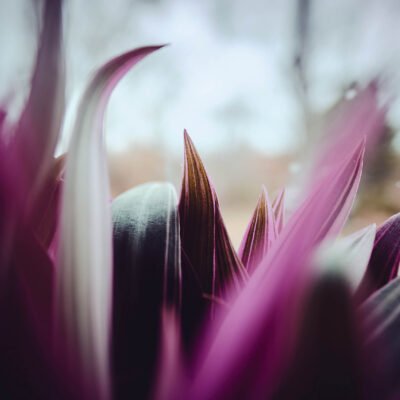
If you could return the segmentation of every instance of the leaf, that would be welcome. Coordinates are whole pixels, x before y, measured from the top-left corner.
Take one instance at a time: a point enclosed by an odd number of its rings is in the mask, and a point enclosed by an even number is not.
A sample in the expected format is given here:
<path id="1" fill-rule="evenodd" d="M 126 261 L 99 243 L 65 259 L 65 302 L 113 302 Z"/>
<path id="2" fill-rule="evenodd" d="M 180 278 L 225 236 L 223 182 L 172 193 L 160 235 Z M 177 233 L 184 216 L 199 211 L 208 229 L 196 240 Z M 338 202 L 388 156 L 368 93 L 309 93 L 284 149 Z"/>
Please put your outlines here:
<path id="1" fill-rule="evenodd" d="M 110 379 L 109 352 L 112 298 L 112 228 L 109 199 L 110 195 L 105 153 L 103 143 L 103 118 L 108 99 L 114 87 L 128 70 L 147 55 L 160 48 L 160 45 L 136 49 L 116 57 L 99 69 L 92 79 L 81 100 L 66 163 L 66 173 L 62 200 L 60 238 L 56 281 L 57 297 L 56 333 L 58 340 L 57 349 L 65 359 L 66 375 L 70 381 L 77 381 L 68 388 L 74 390 L 77 396 L 88 398 L 108 399 L 110 395 Z"/>
<path id="2" fill-rule="evenodd" d="M 167 400 L 171 399 L 175 390 L 173 386 L 177 381 L 181 381 L 184 379 L 182 357 L 181 351 L 180 324 L 179 319 L 174 311 L 167 308 L 163 308 L 162 313 L 162 319 L 160 355 L 158 369 L 158 375 L 156 383 L 154 386 L 154 394 L 152 398 L 156 400 Z"/>
<path id="3" fill-rule="evenodd" d="M 182 246 L 188 259 L 195 268 L 200 280 L 203 291 L 208 294 L 219 295 L 230 281 L 240 289 L 245 277 L 244 269 L 229 240 L 219 209 L 218 199 L 201 160 L 189 136 L 185 130 L 184 134 L 185 146 L 185 156 L 184 173 L 179 209 L 181 228 Z"/>
<path id="4" fill-rule="evenodd" d="M 276 237 L 275 217 L 267 193 L 266 188 L 263 186 L 257 205 L 240 246 L 238 254 L 244 266 L 250 273 L 254 271 L 262 259 L 267 253 Z"/>
<path id="5" fill-rule="evenodd" d="M 206 338 L 204 361 L 194 365 L 194 383 L 182 391 L 184 397 L 194 399 L 228 399 L 235 396 L 248 399 L 271 398 L 285 369 L 290 364 L 291 352 L 295 338 L 293 326 L 304 298 L 307 286 L 312 276 L 309 260 L 312 250 L 326 235 L 338 234 L 350 210 L 360 178 L 364 145 L 363 141 L 355 150 L 351 157 L 343 163 L 337 163 L 331 170 L 327 180 L 321 180 L 284 227 L 275 244 L 251 277 L 248 283 L 239 295 L 224 319 L 219 317 L 214 324 L 210 324 Z"/>
<path id="6" fill-rule="evenodd" d="M 282 189 L 278 194 L 273 202 L 272 207 L 275 219 L 275 224 L 278 235 L 280 233 L 283 227 L 284 217 L 284 205 L 285 193 L 285 189 Z"/>
<path id="7" fill-rule="evenodd" d="M 398 276 L 400 257 L 400 213 L 391 217 L 386 221 L 377 229 L 376 236 L 372 253 L 367 269 L 356 295 L 357 299 L 361 302 L 377 290 Z"/>
<path id="8" fill-rule="evenodd" d="M 362 361 L 362 342 L 357 324 L 356 314 L 350 291 L 346 281 L 340 275 L 327 273 L 321 276 L 313 283 L 301 313 L 301 321 L 296 341 L 293 359 L 288 369 L 282 377 L 275 398 L 280 399 L 302 399 L 306 400 L 319 399 L 356 399 L 365 398 L 366 365 Z"/>
<path id="9" fill-rule="evenodd" d="M 322 273 L 330 272 L 342 275 L 354 292 L 358 288 L 364 275 L 370 259 L 374 243 L 376 228 L 376 224 L 372 224 L 343 238 L 339 239 L 333 243 L 329 240 L 324 243 L 317 249 L 315 257 L 315 263 Z"/>
<path id="10" fill-rule="evenodd" d="M 44 20 L 35 67 L 31 82 L 31 89 L 28 99 L 21 116 L 16 130 L 12 149 L 16 152 L 17 157 L 14 167 L 19 169 L 20 174 L 19 181 L 27 191 L 24 195 L 29 196 L 25 200 L 33 200 L 38 194 L 52 167 L 53 156 L 59 135 L 64 111 L 64 94 L 65 90 L 64 69 L 64 64 L 62 48 L 62 0 L 44 0 Z M 28 204 L 29 208 L 33 204 Z"/>
<path id="11" fill-rule="evenodd" d="M 395 394 L 400 394 L 400 384 L 398 378 L 398 372 L 400 365 L 400 344 L 398 339 L 400 332 L 400 278 L 396 278 L 381 288 L 373 294 L 362 304 L 361 309 L 364 319 L 364 330 L 367 334 L 367 339 L 365 344 L 365 348 L 374 354 L 371 365 L 375 366 L 375 391 L 379 394 L 379 398 L 388 399 L 396 398 Z"/>
<path id="12" fill-rule="evenodd" d="M 59 212 L 61 195 L 61 191 L 64 173 L 65 161 L 65 154 L 53 160 L 53 165 L 48 176 L 45 181 L 34 204 L 32 213 L 31 222 L 37 236 L 43 246 L 48 249 L 53 241 L 57 226 L 59 217 Z"/>
<path id="13" fill-rule="evenodd" d="M 374 152 L 378 140 L 383 131 L 383 124 L 385 119 L 387 108 L 385 107 L 380 109 L 378 103 L 378 86 L 376 82 L 372 82 L 364 89 L 352 100 L 342 102 L 339 107 L 324 136 L 322 142 L 316 152 L 317 158 L 313 171 L 313 177 L 323 179 L 325 172 L 329 172 L 331 165 L 336 165 L 338 153 L 342 158 L 347 158 L 351 153 L 353 148 L 364 138 L 366 138 L 366 153 L 368 158 L 370 154 Z"/>
<path id="14" fill-rule="evenodd" d="M 203 294 L 209 295 L 213 297 L 224 297 L 231 287 L 239 291 L 246 280 L 246 272 L 229 239 L 219 208 L 218 199 L 202 162 L 189 136 L 185 130 L 184 134 L 185 152 L 184 174 L 179 205 L 179 211 L 181 231 L 182 251 L 183 286 L 183 300 L 182 317 L 185 340 L 190 342 L 193 338 L 208 308 L 208 302 L 204 299 Z"/>
<path id="15" fill-rule="evenodd" d="M 54 364 L 51 359 L 51 348 L 49 344 L 51 338 L 54 267 L 45 250 L 35 238 L 33 233 L 29 230 L 19 231 L 15 233 L 15 250 L 11 256 L 7 270 L 6 282 L 1 281 L 0 302 L 0 316 L 2 323 L 2 328 L 0 332 L 0 351 L 2 355 L 0 359 L 0 388 L 2 395 L 6 398 L 64 398 L 59 395 L 58 379 L 53 370 Z M 47 385 L 42 385 L 45 380 Z"/>
<path id="16" fill-rule="evenodd" d="M 113 350 L 113 366 L 115 394 L 116 398 L 147 398 L 154 378 L 159 351 L 162 309 L 166 308 L 179 314 L 181 299 L 181 275 L 179 227 L 176 192 L 172 185 L 165 183 L 149 183 L 130 190 L 117 197 L 112 203 L 114 255 Z"/>

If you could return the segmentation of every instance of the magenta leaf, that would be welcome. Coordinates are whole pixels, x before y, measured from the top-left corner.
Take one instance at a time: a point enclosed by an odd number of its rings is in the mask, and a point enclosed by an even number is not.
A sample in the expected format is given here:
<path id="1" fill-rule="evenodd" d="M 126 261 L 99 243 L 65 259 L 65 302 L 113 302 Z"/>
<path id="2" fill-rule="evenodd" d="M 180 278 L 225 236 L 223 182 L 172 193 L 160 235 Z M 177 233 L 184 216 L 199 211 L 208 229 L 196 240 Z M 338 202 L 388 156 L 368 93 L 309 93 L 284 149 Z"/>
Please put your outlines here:
<path id="1" fill-rule="evenodd" d="M 103 117 L 108 100 L 114 87 L 128 70 L 147 55 L 160 48 L 160 45 L 136 49 L 116 57 L 99 69 L 93 77 L 82 98 L 76 119 L 72 138 L 66 161 L 66 170 L 62 201 L 59 246 L 56 278 L 57 292 L 56 315 L 56 350 L 64 361 L 66 379 L 74 383 L 68 388 L 76 393 L 70 395 L 87 398 L 108 399 L 111 393 L 110 382 L 110 360 L 109 347 L 111 331 L 112 289 L 112 226 L 110 208 L 110 192 L 103 138 Z"/>
<path id="2" fill-rule="evenodd" d="M 269 200 L 266 188 L 263 186 L 257 205 L 244 237 L 240 246 L 238 254 L 243 264 L 249 273 L 252 273 L 267 253 L 277 235 L 275 223 L 275 216 Z M 281 217 L 282 206 L 283 202 L 279 199 L 278 201 L 281 205 L 277 204 L 276 208 Z"/>
<path id="3" fill-rule="evenodd" d="M 147 398 L 152 388 L 151 385 L 155 377 L 162 331 L 162 310 L 167 309 L 179 316 L 180 311 L 181 295 L 181 281 L 180 242 L 176 192 L 172 185 L 165 183 L 149 183 L 130 190 L 117 197 L 112 203 L 114 252 L 113 325 L 113 359 L 114 391 L 116 398 Z"/>
<path id="4" fill-rule="evenodd" d="M 358 300 L 362 301 L 379 289 L 398 276 L 400 257 L 400 213 L 391 217 L 386 221 L 377 229 L 376 236 L 372 253 L 368 266 L 359 289 L 356 294 Z"/>
<path id="5" fill-rule="evenodd" d="M 64 111 L 64 93 L 65 89 L 64 74 L 64 63 L 62 51 L 62 0 L 44 0 L 44 20 L 35 67 L 31 83 L 31 91 L 15 132 L 14 141 L 12 148 L 17 156 L 14 167 L 20 170 L 20 182 L 27 191 L 26 196 L 31 196 L 27 199 L 31 200 L 37 196 L 52 167 L 53 156 L 59 135 Z"/>
<path id="6" fill-rule="evenodd" d="M 349 101 L 345 101 L 341 104 L 329 126 L 321 144 L 315 153 L 317 157 L 313 170 L 312 180 L 316 178 L 324 179 L 325 173 L 329 173 L 331 166 L 337 164 L 338 153 L 342 158 L 347 158 L 351 153 L 353 148 L 364 138 L 366 139 L 366 152 L 367 156 L 372 154 L 383 130 L 383 125 L 387 109 L 385 108 L 380 109 L 378 103 L 378 88 L 376 82 L 372 82 L 353 99 Z"/>

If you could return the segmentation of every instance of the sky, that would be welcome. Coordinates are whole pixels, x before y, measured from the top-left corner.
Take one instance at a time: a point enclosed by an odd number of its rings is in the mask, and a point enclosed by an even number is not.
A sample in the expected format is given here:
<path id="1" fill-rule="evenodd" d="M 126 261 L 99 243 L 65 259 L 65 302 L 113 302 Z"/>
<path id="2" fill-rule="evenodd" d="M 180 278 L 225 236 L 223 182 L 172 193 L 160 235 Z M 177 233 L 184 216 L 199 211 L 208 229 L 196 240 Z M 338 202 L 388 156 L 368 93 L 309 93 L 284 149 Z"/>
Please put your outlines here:
<path id="1" fill-rule="evenodd" d="M 295 150 L 306 140 L 307 115 L 318 115 L 332 107 L 350 84 L 356 82 L 361 87 L 377 76 L 383 76 L 386 96 L 400 93 L 400 23 L 400 3 L 396 0 L 229 0 L 72 0 L 65 1 L 64 26 L 65 34 L 68 108 L 63 145 L 66 146 L 79 96 L 93 71 L 112 57 L 138 46 L 166 43 L 170 44 L 141 62 L 121 81 L 111 98 L 106 121 L 106 138 L 109 149 L 117 151 L 138 143 L 164 147 L 173 152 L 182 152 L 182 131 L 186 128 L 201 151 L 216 151 L 231 146 L 248 146 L 273 155 Z M 26 0 L 0 0 L 0 42 L 2 53 L 0 64 L 0 102 L 11 104 L 16 114 L 26 95 L 37 42 L 38 22 L 30 2 Z M 388 119 L 397 131 L 400 127 L 400 102 L 395 97 Z M 294 61 L 301 48 L 304 81 L 300 81 Z M 309 4 L 309 11 L 299 29 L 298 4 Z"/>

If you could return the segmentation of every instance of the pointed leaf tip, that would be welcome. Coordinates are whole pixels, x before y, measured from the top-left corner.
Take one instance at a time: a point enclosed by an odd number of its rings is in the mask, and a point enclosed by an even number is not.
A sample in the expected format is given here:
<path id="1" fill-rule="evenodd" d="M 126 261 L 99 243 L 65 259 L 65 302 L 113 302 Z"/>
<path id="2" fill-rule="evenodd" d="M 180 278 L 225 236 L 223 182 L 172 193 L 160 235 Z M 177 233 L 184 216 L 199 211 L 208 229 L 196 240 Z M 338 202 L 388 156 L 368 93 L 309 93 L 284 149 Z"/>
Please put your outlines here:
<path id="1" fill-rule="evenodd" d="M 265 186 L 263 185 L 259 199 L 252 217 L 239 249 L 239 256 L 241 259 L 243 264 L 250 273 L 255 269 L 266 254 L 274 241 L 276 237 L 276 233 L 275 218 Z"/>
<path id="2" fill-rule="evenodd" d="M 220 212 L 217 196 L 198 153 L 189 135 L 185 129 L 184 134 L 185 156 L 184 174 L 179 207 L 181 226 L 182 246 L 186 255 L 198 273 L 204 293 L 212 295 L 220 295 L 227 283 L 231 281 L 240 286 L 245 276 L 244 269 L 231 244 Z M 193 229 L 194 225 L 198 229 Z"/>
<path id="3" fill-rule="evenodd" d="M 179 210 L 182 245 L 183 299 L 182 306 L 183 336 L 187 344 L 192 343 L 204 317 L 216 306 L 214 302 L 210 305 L 203 295 L 215 297 L 224 297 L 233 289 L 239 291 L 247 278 L 246 272 L 229 239 L 219 208 L 218 200 L 214 189 L 195 147 L 186 130 L 184 132 L 185 158 Z"/>

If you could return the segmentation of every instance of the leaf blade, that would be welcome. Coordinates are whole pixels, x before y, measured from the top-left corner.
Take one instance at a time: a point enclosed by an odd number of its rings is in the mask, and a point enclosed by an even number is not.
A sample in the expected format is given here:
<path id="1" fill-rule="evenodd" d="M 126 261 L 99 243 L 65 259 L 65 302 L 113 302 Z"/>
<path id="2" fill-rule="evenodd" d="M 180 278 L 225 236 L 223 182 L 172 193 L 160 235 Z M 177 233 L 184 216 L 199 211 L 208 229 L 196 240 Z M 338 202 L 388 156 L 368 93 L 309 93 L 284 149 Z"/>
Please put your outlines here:
<path id="1" fill-rule="evenodd" d="M 112 229 L 109 200 L 110 194 L 103 140 L 103 117 L 108 100 L 114 87 L 129 69 L 146 56 L 162 46 L 154 46 L 136 49 L 116 57 L 99 69 L 93 77 L 82 97 L 67 158 L 65 179 L 62 204 L 62 214 L 60 230 L 60 245 L 58 251 L 56 285 L 57 297 L 56 318 L 58 333 L 64 345 L 57 344 L 57 350 L 63 352 L 63 346 L 68 349 L 65 356 L 68 373 L 76 383 L 72 390 L 83 392 L 82 396 L 106 399 L 110 398 L 110 369 L 109 350 L 111 318 L 112 268 Z"/>

